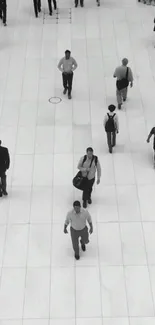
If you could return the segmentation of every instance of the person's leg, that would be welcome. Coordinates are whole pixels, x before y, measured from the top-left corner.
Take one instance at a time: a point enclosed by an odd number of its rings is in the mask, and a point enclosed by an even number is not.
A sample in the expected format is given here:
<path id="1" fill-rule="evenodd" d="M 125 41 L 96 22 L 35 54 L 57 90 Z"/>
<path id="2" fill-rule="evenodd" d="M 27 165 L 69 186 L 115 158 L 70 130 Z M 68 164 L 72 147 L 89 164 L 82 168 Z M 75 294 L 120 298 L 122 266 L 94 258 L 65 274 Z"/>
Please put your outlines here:
<path id="1" fill-rule="evenodd" d="M 70 230 L 72 243 L 73 249 L 75 253 L 75 256 L 78 257 L 79 255 L 79 235 L 78 231 L 74 230 L 71 226 Z"/>
<path id="2" fill-rule="evenodd" d="M 7 16 L 7 5 L 4 5 L 3 8 L 3 24 L 5 25 L 6 24 Z"/>
<path id="3" fill-rule="evenodd" d="M 89 195 L 88 180 L 88 179 L 86 176 L 83 181 L 83 184 L 84 188 L 82 197 L 83 203 L 83 207 L 86 208 L 87 207 L 87 203 Z"/>
<path id="4" fill-rule="evenodd" d="M 41 12 L 41 0 L 38 0 L 37 7 L 38 5 L 38 11 Z"/>
<path id="5" fill-rule="evenodd" d="M 6 188 L 7 184 L 6 183 L 6 175 L 4 171 L 1 175 L 1 185 L 3 194 L 7 195 Z"/>
<path id="6" fill-rule="evenodd" d="M 107 132 L 107 143 L 109 148 L 109 152 L 112 153 L 112 145 L 111 136 L 111 132 Z"/>
<path id="7" fill-rule="evenodd" d="M 78 5 L 78 0 L 75 0 L 75 7 L 79 6 Z"/>
<path id="8" fill-rule="evenodd" d="M 82 229 L 80 233 L 81 239 L 80 241 L 82 250 L 85 251 L 86 250 L 86 246 L 85 245 L 89 243 L 89 239 L 88 228 L 87 226 L 83 229 Z"/>
<path id="9" fill-rule="evenodd" d="M 127 97 L 127 88 L 123 88 L 125 89 L 122 89 L 121 94 L 122 92 L 123 101 L 126 101 Z"/>
<path id="10" fill-rule="evenodd" d="M 100 6 L 100 0 L 96 0 L 97 4 L 97 6 Z"/>
<path id="11" fill-rule="evenodd" d="M 121 109 L 122 101 L 122 97 L 121 90 L 118 90 L 116 87 L 116 94 L 118 105 L 118 109 Z"/>
<path id="12" fill-rule="evenodd" d="M 88 180 L 88 203 L 91 204 L 92 203 L 91 196 L 93 188 L 94 182 L 95 182 L 95 178 L 94 178 L 90 180 Z"/>
<path id="13" fill-rule="evenodd" d="M 51 0 L 48 0 L 49 14 L 52 15 L 52 5 Z"/>
<path id="14" fill-rule="evenodd" d="M 82 8 L 84 5 L 84 0 L 80 0 L 80 4 Z"/>
<path id="15" fill-rule="evenodd" d="M 57 8 L 57 4 L 56 0 L 53 0 L 54 9 L 56 10 Z"/>
<path id="16" fill-rule="evenodd" d="M 2 9 L 0 7 L 0 18 L 1 20 L 3 16 L 2 13 Z"/>
<path id="17" fill-rule="evenodd" d="M 116 144 L 116 132 L 113 132 L 112 135 L 112 146 L 113 148 Z"/>
<path id="18" fill-rule="evenodd" d="M 34 8 L 35 16 L 38 17 L 38 9 L 37 0 L 33 0 L 34 6 Z"/>
<path id="19" fill-rule="evenodd" d="M 73 73 L 74 72 L 68 74 L 68 95 L 70 99 L 71 97 L 72 86 L 73 78 Z"/>
<path id="20" fill-rule="evenodd" d="M 67 73 L 66 75 L 63 71 L 62 76 L 62 78 L 64 90 L 64 93 L 66 93 L 67 89 Z"/>

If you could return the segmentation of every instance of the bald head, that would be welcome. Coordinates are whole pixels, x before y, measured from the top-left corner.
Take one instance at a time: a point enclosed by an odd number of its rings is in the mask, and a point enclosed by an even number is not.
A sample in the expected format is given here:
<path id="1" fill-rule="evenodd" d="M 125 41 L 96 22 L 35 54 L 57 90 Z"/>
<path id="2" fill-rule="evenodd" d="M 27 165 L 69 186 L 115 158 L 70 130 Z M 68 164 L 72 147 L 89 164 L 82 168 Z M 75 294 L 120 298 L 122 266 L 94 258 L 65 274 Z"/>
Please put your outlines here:
<path id="1" fill-rule="evenodd" d="M 127 66 L 128 62 L 128 59 L 127 58 L 123 58 L 122 61 L 122 65 Z"/>

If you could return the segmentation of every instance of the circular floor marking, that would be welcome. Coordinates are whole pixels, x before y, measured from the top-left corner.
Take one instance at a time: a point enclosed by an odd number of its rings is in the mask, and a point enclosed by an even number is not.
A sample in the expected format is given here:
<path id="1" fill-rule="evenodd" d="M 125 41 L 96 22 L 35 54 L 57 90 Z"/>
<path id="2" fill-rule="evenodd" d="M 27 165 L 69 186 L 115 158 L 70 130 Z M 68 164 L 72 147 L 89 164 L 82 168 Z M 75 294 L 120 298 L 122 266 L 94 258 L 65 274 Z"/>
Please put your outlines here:
<path id="1" fill-rule="evenodd" d="M 63 100 L 59 97 L 51 97 L 49 100 L 49 102 L 53 104 L 57 104 L 61 102 Z"/>

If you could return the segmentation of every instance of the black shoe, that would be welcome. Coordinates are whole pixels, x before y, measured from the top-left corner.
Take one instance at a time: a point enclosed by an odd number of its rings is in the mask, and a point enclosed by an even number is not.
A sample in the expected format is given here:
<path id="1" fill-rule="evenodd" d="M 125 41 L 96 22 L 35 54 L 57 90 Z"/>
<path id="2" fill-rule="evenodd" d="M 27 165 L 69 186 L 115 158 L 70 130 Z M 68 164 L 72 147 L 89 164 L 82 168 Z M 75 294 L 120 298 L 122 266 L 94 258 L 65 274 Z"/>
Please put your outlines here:
<path id="1" fill-rule="evenodd" d="M 38 8 L 38 12 L 41 12 L 41 8 Z"/>
<path id="2" fill-rule="evenodd" d="M 85 201 L 83 201 L 83 208 L 87 208 L 87 202 Z"/>
<path id="3" fill-rule="evenodd" d="M 7 196 L 8 194 L 6 190 L 3 190 L 2 193 L 3 195 Z"/>
<path id="4" fill-rule="evenodd" d="M 80 259 L 80 256 L 75 254 L 75 259 L 78 260 Z"/>
<path id="5" fill-rule="evenodd" d="M 67 88 L 64 88 L 63 94 L 65 95 L 67 92 Z"/>
<path id="6" fill-rule="evenodd" d="M 124 103 L 126 100 L 126 98 L 123 98 Z"/>
<path id="7" fill-rule="evenodd" d="M 51 12 L 50 10 L 49 15 L 52 16 L 52 11 Z"/>
<path id="8" fill-rule="evenodd" d="M 71 99 L 72 98 L 70 93 L 69 95 L 68 93 L 68 99 Z"/>
<path id="9" fill-rule="evenodd" d="M 100 2 L 97 2 L 97 6 L 100 6 Z"/>
<path id="10" fill-rule="evenodd" d="M 85 244 L 82 243 L 82 241 L 80 241 L 82 250 L 85 251 L 86 251 L 86 247 Z"/>
<path id="11" fill-rule="evenodd" d="M 78 4 L 75 4 L 75 8 L 77 8 Z"/>
<path id="12" fill-rule="evenodd" d="M 57 10 L 57 6 L 54 6 L 54 10 Z"/>
<path id="13" fill-rule="evenodd" d="M 88 200 L 88 204 L 92 204 L 92 201 L 90 197 Z"/>
<path id="14" fill-rule="evenodd" d="M 0 197 L 2 197 L 2 192 L 0 192 Z"/>
<path id="15" fill-rule="evenodd" d="M 121 107 L 122 104 L 118 104 L 118 108 L 120 111 Z"/>
<path id="16" fill-rule="evenodd" d="M 81 3 L 81 7 L 84 7 L 83 3 L 82 5 Z"/>
<path id="17" fill-rule="evenodd" d="M 36 14 L 35 17 L 38 18 L 38 14 Z"/>
<path id="18" fill-rule="evenodd" d="M 112 148 L 109 148 L 109 153 L 113 154 L 112 153 Z"/>
<path id="19" fill-rule="evenodd" d="M 6 21 L 5 23 L 3 23 L 4 26 L 8 26 L 7 25 Z"/>

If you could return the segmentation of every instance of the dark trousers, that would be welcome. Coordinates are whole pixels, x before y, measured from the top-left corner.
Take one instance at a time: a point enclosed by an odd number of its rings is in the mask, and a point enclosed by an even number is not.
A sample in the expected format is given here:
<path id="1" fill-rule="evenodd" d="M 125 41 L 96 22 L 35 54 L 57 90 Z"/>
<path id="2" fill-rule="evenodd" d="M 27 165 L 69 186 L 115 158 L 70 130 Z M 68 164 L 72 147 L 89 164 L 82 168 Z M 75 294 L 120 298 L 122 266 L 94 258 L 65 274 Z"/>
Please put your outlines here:
<path id="1" fill-rule="evenodd" d="M 90 180 L 86 177 L 84 181 L 84 188 L 82 198 L 83 201 L 88 201 L 91 197 L 92 190 L 94 182 L 95 182 L 95 178 L 94 178 Z"/>
<path id="2" fill-rule="evenodd" d="M 80 230 L 76 230 L 71 227 L 70 229 L 71 237 L 73 248 L 74 251 L 76 255 L 79 255 L 79 237 L 81 237 L 81 244 L 88 244 L 89 242 L 89 238 L 88 229 L 87 225 L 84 229 Z"/>
<path id="3" fill-rule="evenodd" d="M 57 4 L 56 0 L 53 0 L 54 9 L 57 9 Z"/>
<path id="4" fill-rule="evenodd" d="M 68 87 L 68 94 L 71 94 L 72 87 L 73 77 L 73 72 L 69 73 L 64 73 L 63 71 L 62 76 L 63 82 L 63 86 L 66 90 Z"/>
<path id="5" fill-rule="evenodd" d="M 107 141 L 109 149 L 109 151 L 112 151 L 112 146 L 113 148 L 116 144 L 116 132 L 107 132 Z"/>
<path id="6" fill-rule="evenodd" d="M 34 9 L 36 18 L 38 16 L 38 12 L 42 11 L 41 10 L 41 0 L 33 0 L 34 4 Z"/>
<path id="7" fill-rule="evenodd" d="M 49 13 L 52 13 L 52 1 L 50 0 L 48 0 Z"/>
<path id="8" fill-rule="evenodd" d="M 3 25 L 4 24 L 6 23 L 7 15 L 7 7 L 6 3 L 5 3 L 1 5 L 0 10 L 0 17 L 3 21 Z"/>
<path id="9" fill-rule="evenodd" d="M 80 5 L 83 6 L 84 2 L 84 0 L 80 0 Z M 79 0 L 75 0 L 75 5 L 78 6 Z"/>
<path id="10" fill-rule="evenodd" d="M 1 172 L 0 175 L 0 189 L 1 193 L 2 191 L 6 191 L 6 176 L 5 172 Z"/>

